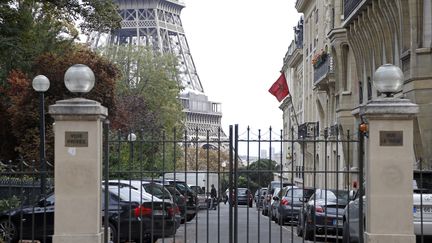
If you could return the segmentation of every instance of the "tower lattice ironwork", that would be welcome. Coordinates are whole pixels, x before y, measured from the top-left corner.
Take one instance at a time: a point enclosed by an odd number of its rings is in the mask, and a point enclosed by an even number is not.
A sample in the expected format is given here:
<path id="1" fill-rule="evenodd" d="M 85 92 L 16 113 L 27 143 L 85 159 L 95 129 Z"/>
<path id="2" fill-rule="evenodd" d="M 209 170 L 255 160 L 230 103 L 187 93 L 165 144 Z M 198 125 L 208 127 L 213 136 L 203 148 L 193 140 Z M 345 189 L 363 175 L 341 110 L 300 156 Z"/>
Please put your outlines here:
<path id="1" fill-rule="evenodd" d="M 155 51 L 174 54 L 179 60 L 178 66 L 179 72 L 178 82 L 184 89 L 179 96 L 181 100 L 186 117 L 186 128 L 191 136 L 195 136 L 197 128 L 199 139 L 205 139 L 209 130 L 210 139 L 219 137 L 219 130 L 222 137 L 226 137 L 221 127 L 221 121 L 222 115 L 220 103 L 210 101 L 206 95 L 195 66 L 180 17 L 181 10 L 186 6 L 183 3 L 175 0 L 115 0 L 118 4 L 121 17 L 122 17 L 121 28 L 109 36 L 105 41 L 115 45 L 125 44 L 140 45 L 145 45 L 150 47 Z M 94 46 L 100 45 L 102 41 L 100 34 L 90 36 L 89 43 Z"/>

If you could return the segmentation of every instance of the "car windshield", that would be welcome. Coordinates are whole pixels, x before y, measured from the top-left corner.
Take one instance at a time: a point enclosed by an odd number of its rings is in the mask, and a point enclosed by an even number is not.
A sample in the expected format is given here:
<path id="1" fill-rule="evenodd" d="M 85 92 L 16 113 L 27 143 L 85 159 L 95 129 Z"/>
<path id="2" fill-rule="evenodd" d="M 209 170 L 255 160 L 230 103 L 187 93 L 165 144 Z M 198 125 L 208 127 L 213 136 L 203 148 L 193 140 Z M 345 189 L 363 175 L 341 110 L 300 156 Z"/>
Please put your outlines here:
<path id="1" fill-rule="evenodd" d="M 171 194 L 172 195 L 180 195 L 180 191 L 179 193 L 174 187 L 169 186 L 165 186 L 165 187 Z"/>
<path id="2" fill-rule="evenodd" d="M 347 192 L 348 191 L 338 190 L 340 191 L 332 190 L 328 190 L 323 193 L 322 195 L 322 199 L 324 199 L 327 194 L 327 199 L 328 201 L 332 201 L 336 202 L 337 201 L 341 203 L 345 203 L 348 202 L 349 196 Z"/>
<path id="3" fill-rule="evenodd" d="M 145 191 L 151 194 L 156 197 L 160 198 L 161 199 L 171 199 L 170 193 L 161 185 L 154 183 L 149 183 L 147 184 L 143 184 Z"/>
<path id="4" fill-rule="evenodd" d="M 301 198 L 303 197 L 303 190 L 299 188 L 295 188 L 293 189 L 287 190 L 286 194 L 285 195 L 286 197 Z"/>
<path id="5" fill-rule="evenodd" d="M 109 191 L 115 195 L 117 195 L 122 201 L 141 202 L 145 200 L 146 199 L 142 199 L 140 195 L 140 192 L 130 187 L 126 187 L 110 186 L 109 189 Z"/>
<path id="6" fill-rule="evenodd" d="M 205 194 L 204 190 L 198 186 L 191 186 L 192 191 L 193 190 L 198 194 Z"/>
<path id="7" fill-rule="evenodd" d="M 248 190 L 245 188 L 238 188 L 238 193 L 239 195 L 243 195 L 247 194 Z"/>
<path id="8" fill-rule="evenodd" d="M 195 192 L 184 182 L 180 182 L 176 181 L 172 183 L 175 184 L 177 190 L 179 190 L 179 191 L 184 193 L 185 192 L 189 191 L 190 192 Z"/>

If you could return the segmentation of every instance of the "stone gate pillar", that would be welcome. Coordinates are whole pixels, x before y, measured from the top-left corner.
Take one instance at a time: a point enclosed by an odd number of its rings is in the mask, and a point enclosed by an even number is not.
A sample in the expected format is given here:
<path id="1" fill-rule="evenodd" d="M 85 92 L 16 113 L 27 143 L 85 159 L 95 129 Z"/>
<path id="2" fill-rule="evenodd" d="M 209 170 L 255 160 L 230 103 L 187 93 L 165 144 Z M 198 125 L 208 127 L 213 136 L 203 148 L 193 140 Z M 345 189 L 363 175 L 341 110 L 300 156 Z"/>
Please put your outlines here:
<path id="1" fill-rule="evenodd" d="M 415 243 L 415 238 L 413 226 L 413 164 L 415 160 L 413 146 L 413 119 L 418 111 L 418 106 L 406 99 L 394 98 L 388 92 L 387 97 L 374 99 L 366 105 L 360 108 L 360 115 L 368 125 L 368 137 L 366 144 L 365 174 L 366 192 L 365 208 L 366 216 L 366 226 L 364 236 L 365 242 L 378 243 L 390 242 L 395 243 Z M 378 69 L 374 76 L 379 76 Z M 377 89 L 382 88 L 375 83 Z M 379 90 L 384 93 L 389 90 Z"/>
<path id="2" fill-rule="evenodd" d="M 49 112 L 55 120 L 54 130 L 55 140 L 55 210 L 53 243 L 102 243 L 102 238 L 101 186 L 102 180 L 102 122 L 107 116 L 108 110 L 98 102 L 81 98 L 70 99 L 58 101 L 49 107 Z M 83 79 L 81 69 L 78 69 L 77 76 Z M 67 75 L 66 71 L 65 80 Z"/>

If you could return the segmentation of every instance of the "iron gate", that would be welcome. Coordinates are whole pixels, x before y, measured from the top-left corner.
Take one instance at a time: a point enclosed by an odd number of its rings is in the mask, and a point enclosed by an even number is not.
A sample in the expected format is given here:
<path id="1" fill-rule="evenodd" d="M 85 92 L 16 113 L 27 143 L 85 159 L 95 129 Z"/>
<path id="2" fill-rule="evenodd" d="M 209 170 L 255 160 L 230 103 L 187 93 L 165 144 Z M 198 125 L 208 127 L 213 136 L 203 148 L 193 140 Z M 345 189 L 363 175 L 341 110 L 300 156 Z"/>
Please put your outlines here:
<path id="1" fill-rule="evenodd" d="M 102 214 L 106 242 L 236 242 L 329 242 L 363 240 L 363 197 L 363 160 L 363 140 L 368 138 L 363 134 L 343 133 L 338 126 L 318 130 L 318 124 L 307 123 L 284 133 L 280 132 L 246 129 L 242 133 L 237 126 L 230 126 L 228 137 L 218 130 L 215 137 L 210 131 L 196 129 L 191 133 L 153 134 L 143 131 L 133 134 L 129 131 L 110 131 L 107 122 L 104 128 L 104 179 L 102 183 L 106 193 L 102 195 L 104 207 Z M 14 161 L 0 160 L 0 242 L 51 242 L 54 229 L 54 214 L 55 198 L 53 192 L 53 166 L 50 162 L 47 170 L 39 170 L 41 164 L 36 161 L 28 162 L 21 159 Z M 422 161 L 418 161 L 418 170 L 414 171 L 415 186 L 414 191 L 413 219 L 418 242 L 430 242 L 429 229 L 425 222 L 431 222 L 430 206 L 432 171 L 423 168 Z M 265 147 L 271 152 L 273 147 L 279 150 L 266 155 L 260 151 Z M 211 197 L 211 184 L 215 185 L 217 192 L 215 196 Z M 352 188 L 357 188 L 357 194 L 349 195 Z M 344 204 L 348 197 L 352 199 L 347 208 Z M 276 192 L 278 188 L 285 188 L 280 192 Z M 252 195 L 253 205 L 249 205 Z"/>
<path id="2" fill-rule="evenodd" d="M 363 215 L 363 180 L 363 152 L 363 134 L 352 136 L 348 131 L 343 135 L 338 127 L 331 127 L 319 132 L 317 128 L 292 130 L 287 133 L 275 133 L 271 128 L 265 132 L 248 128 L 240 135 L 238 125 L 230 126 L 228 137 L 221 132 L 196 129 L 190 133 L 153 134 L 144 132 L 121 131 L 109 132 L 108 124 L 105 129 L 104 168 L 105 207 L 104 216 L 105 233 L 110 235 L 111 239 L 105 238 L 106 242 L 134 241 L 139 242 L 302 242 L 309 240 L 316 242 L 326 242 L 358 237 L 361 242 L 363 234 L 354 233 L 363 231 L 363 220 L 357 220 L 354 232 L 344 236 L 343 229 L 351 224 L 350 210 L 355 211 L 352 215 Z M 357 198 L 359 208 L 344 210 L 349 201 Z M 134 202 L 134 190 L 142 196 Z M 211 193 L 212 183 L 218 192 L 216 196 Z M 164 189 L 169 190 L 172 196 L 164 196 Z M 264 148 L 268 149 L 269 155 L 261 153 Z M 266 188 L 268 193 L 264 196 L 260 194 Z M 276 194 L 277 187 L 283 189 Z M 118 201 L 125 201 L 122 206 Z"/>

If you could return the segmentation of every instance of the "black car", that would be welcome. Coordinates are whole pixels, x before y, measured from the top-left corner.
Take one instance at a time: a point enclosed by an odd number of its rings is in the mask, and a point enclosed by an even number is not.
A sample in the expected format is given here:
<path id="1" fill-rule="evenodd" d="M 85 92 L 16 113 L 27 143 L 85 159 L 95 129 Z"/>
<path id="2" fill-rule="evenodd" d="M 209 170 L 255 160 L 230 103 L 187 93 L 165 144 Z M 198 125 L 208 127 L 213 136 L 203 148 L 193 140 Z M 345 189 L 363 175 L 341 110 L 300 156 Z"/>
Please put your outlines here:
<path id="1" fill-rule="evenodd" d="M 110 239 L 112 242 L 133 241 L 140 242 L 141 236 L 144 242 L 155 242 L 158 238 L 167 237 L 174 235 L 178 227 L 176 216 L 180 211 L 173 204 L 156 200 L 150 200 L 142 198 L 140 192 L 130 187 L 123 186 L 119 187 L 109 186 L 109 196 L 108 221 L 110 232 Z M 46 199 L 42 199 L 35 205 L 25 206 L 12 210 L 4 212 L 0 214 L 0 241 L 5 242 L 17 242 L 22 239 L 27 240 L 42 240 L 45 238 L 50 242 L 54 231 L 54 210 L 55 198 L 54 194 L 50 194 Z M 105 205 L 104 191 L 102 194 L 102 205 Z M 45 216 L 46 223 L 42 224 Z M 102 215 L 105 215 L 103 208 Z"/>
<path id="2" fill-rule="evenodd" d="M 232 202 L 230 199 L 230 205 L 234 205 L 237 201 L 237 205 L 247 205 L 250 207 L 252 207 L 253 199 L 252 192 L 247 188 L 238 188 L 233 190 L 233 195 L 237 193 L 237 195 L 232 197 L 229 197 L 233 199 Z"/>
<path id="3" fill-rule="evenodd" d="M 184 196 L 173 186 L 169 185 L 164 185 L 165 188 L 169 191 L 172 196 L 175 203 L 178 207 L 180 211 L 181 221 L 181 223 L 184 223 L 186 219 L 186 200 Z"/>
<path id="4" fill-rule="evenodd" d="M 197 199 L 197 195 L 184 181 L 169 179 L 150 179 L 154 182 L 160 183 L 164 185 L 171 185 L 175 187 L 186 199 L 186 221 L 190 221 L 194 218 L 197 213 L 198 209 Z"/>
<path id="5" fill-rule="evenodd" d="M 344 209 L 348 202 L 349 195 L 347 190 L 332 190 L 316 189 L 314 193 L 306 204 L 304 212 L 302 213 L 297 233 L 302 234 L 305 240 L 313 240 L 314 235 L 342 235 L 343 231 L 343 219 Z"/>
<path id="6" fill-rule="evenodd" d="M 274 197 L 275 202 L 276 206 L 275 205 L 276 210 L 275 221 L 282 225 L 286 222 L 297 224 L 299 216 L 302 211 L 304 207 L 304 202 L 307 202 L 315 190 L 312 188 L 299 188 L 290 186 L 286 186 L 280 193 L 280 195 Z"/>

